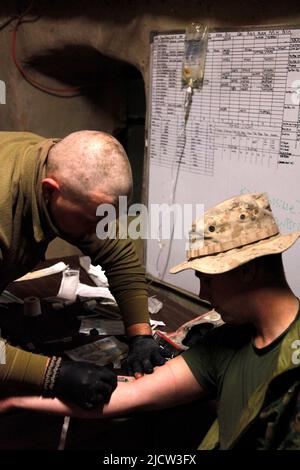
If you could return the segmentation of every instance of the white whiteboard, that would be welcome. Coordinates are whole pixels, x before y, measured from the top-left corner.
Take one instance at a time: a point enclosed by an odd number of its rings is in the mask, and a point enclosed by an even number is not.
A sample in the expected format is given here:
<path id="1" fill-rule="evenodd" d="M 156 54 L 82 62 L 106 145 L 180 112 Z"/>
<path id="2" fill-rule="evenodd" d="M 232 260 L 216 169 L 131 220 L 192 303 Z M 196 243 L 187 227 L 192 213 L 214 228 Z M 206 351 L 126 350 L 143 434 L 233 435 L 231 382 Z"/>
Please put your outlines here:
<path id="1" fill-rule="evenodd" d="M 180 165 L 175 203 L 205 203 L 205 210 L 225 199 L 241 193 L 262 191 L 267 192 L 280 229 L 284 233 L 300 229 L 300 122 L 297 92 L 291 83 L 300 79 L 300 29 L 277 29 L 216 32 L 209 33 L 203 88 L 195 90 L 186 131 L 186 141 Z M 148 204 L 169 203 L 176 165 L 182 150 L 183 105 L 185 92 L 181 87 L 181 73 L 184 39 L 184 34 L 154 34 L 151 46 L 151 67 L 148 157 L 149 165 Z M 161 250 L 157 240 L 147 240 L 146 270 L 154 277 L 159 277 L 168 259 L 164 281 L 197 294 L 199 285 L 192 270 L 174 275 L 168 274 L 169 268 L 185 259 L 185 241 L 173 240 L 168 258 L 169 242 L 165 241 Z M 287 278 L 295 292 L 300 296 L 300 241 L 284 254 Z"/>

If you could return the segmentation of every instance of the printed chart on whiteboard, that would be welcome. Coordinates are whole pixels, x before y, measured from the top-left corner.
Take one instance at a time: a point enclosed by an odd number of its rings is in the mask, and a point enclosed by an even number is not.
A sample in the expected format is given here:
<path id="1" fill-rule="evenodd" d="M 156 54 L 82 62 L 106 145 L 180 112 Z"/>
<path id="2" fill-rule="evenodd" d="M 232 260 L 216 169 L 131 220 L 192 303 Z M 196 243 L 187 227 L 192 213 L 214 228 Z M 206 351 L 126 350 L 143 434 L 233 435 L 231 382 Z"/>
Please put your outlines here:
<path id="1" fill-rule="evenodd" d="M 151 43 L 151 68 L 148 154 L 149 160 L 148 205 L 173 202 L 179 204 L 203 203 L 206 209 L 223 200 L 238 194 L 261 191 L 267 192 L 280 229 L 283 233 L 300 229 L 300 194 L 299 190 L 300 168 L 300 119 L 299 112 L 300 90 L 300 29 L 271 28 L 236 31 L 213 31 L 209 33 L 203 87 L 194 90 L 188 121 L 184 130 L 184 103 L 186 91 L 181 84 L 184 37 L 182 33 L 154 34 Z M 185 259 L 185 240 L 162 240 L 158 232 L 157 240 L 152 236 L 147 242 L 147 271 L 155 277 L 192 292 L 198 292 L 198 282 L 192 272 L 188 271 L 175 275 L 168 274 L 169 268 Z M 287 266 L 287 277 L 295 291 L 300 295 L 300 283 L 297 278 L 300 268 L 300 248 L 296 245 L 283 256 Z M 175 176 L 178 175 L 175 194 L 173 194 Z"/>

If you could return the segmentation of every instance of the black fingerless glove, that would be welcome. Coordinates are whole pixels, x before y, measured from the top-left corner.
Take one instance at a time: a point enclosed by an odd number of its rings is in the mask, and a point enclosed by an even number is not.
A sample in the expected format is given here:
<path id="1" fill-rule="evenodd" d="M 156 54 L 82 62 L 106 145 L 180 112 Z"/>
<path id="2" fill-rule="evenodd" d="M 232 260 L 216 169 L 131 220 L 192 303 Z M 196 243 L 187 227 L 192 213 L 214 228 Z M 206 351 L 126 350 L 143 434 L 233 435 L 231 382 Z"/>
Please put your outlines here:
<path id="1" fill-rule="evenodd" d="M 117 383 L 117 378 L 115 373 L 111 370 L 105 367 L 101 367 L 87 362 L 78 362 L 64 361 L 60 358 L 52 357 L 46 372 L 44 383 L 44 396 L 48 396 L 57 397 L 79 406 L 85 409 L 91 409 L 108 402 L 112 393 L 116 387 Z"/>
<path id="2" fill-rule="evenodd" d="M 155 341 L 151 335 L 137 335 L 129 338 L 129 353 L 127 358 L 128 368 L 128 374 L 133 375 L 136 373 L 153 373 L 153 367 L 162 365 L 165 363 L 165 359 L 163 356 L 163 351 Z"/>

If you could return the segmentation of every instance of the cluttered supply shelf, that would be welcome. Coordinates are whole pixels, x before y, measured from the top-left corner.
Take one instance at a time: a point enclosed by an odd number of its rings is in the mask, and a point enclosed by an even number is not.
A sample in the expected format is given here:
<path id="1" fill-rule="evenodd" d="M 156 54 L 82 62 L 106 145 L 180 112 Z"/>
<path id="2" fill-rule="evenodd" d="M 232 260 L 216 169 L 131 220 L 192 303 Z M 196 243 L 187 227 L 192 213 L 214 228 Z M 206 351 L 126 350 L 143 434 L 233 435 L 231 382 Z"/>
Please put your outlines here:
<path id="1" fill-rule="evenodd" d="M 22 299 L 18 302 L 3 304 L 7 308 L 0 308 L 0 326 L 2 334 L 12 343 L 30 351 L 51 355 L 62 355 L 75 360 L 95 360 L 103 363 L 114 362 L 117 373 L 126 374 L 126 340 L 118 312 L 118 308 L 112 303 L 101 304 L 99 298 L 79 299 L 71 303 L 56 308 L 61 299 L 54 299 L 61 287 L 62 271 L 48 276 L 12 283 L 7 288 L 9 300 Z M 186 406 L 173 410 L 167 410 L 163 412 L 145 414 L 135 417 L 92 422 L 88 420 L 71 419 L 66 437 L 65 448 L 80 448 L 103 449 L 107 446 L 118 449 L 132 448 L 132 436 L 136 436 L 134 448 L 143 449 L 151 445 L 174 445 L 171 436 L 165 432 L 165 424 L 170 422 L 170 429 L 176 424 L 186 429 L 185 441 L 181 441 L 182 445 L 197 445 L 199 441 L 199 428 L 194 437 L 189 429 L 187 415 L 193 411 Z M 0 449 L 58 449 L 63 422 L 61 417 L 43 415 L 43 419 L 39 420 L 36 414 L 26 411 L 14 411 L 0 417 Z M 196 307 L 194 313 L 170 298 L 166 292 L 151 285 L 149 295 L 162 302 L 162 309 L 149 317 L 156 322 L 163 322 L 165 326 L 159 324 L 158 329 L 166 333 L 174 331 L 183 324 L 204 312 L 203 306 Z M 80 270 L 79 282 L 88 286 L 95 286 L 89 275 L 80 265 L 78 257 L 69 257 L 62 260 L 73 270 Z M 24 307 L 22 300 L 29 297 L 39 299 L 42 314 L 37 315 L 24 315 Z M 58 260 L 48 260 L 38 265 L 36 269 L 40 269 L 54 265 Z M 212 416 L 206 409 L 203 413 L 203 423 L 209 424 Z M 152 308 L 158 307 L 159 302 L 153 302 Z M 16 429 L 18 429 L 18 440 L 16 441 Z"/>

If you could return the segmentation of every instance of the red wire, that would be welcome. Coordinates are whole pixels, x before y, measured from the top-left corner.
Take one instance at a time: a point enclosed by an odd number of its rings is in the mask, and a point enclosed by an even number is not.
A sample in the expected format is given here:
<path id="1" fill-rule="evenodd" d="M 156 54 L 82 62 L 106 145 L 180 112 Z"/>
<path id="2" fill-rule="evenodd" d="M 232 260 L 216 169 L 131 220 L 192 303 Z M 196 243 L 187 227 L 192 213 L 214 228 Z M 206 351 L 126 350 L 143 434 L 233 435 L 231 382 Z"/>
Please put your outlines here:
<path id="1" fill-rule="evenodd" d="M 11 51 L 12 55 L 12 59 L 16 67 L 25 80 L 37 88 L 43 91 L 48 92 L 52 94 L 56 94 L 58 96 L 66 97 L 70 97 L 75 96 L 67 93 L 72 93 L 80 91 L 81 87 L 58 88 L 50 87 L 46 86 L 29 76 L 18 61 L 16 52 L 16 48 L 17 30 L 20 23 L 19 20 L 12 32 Z"/>

